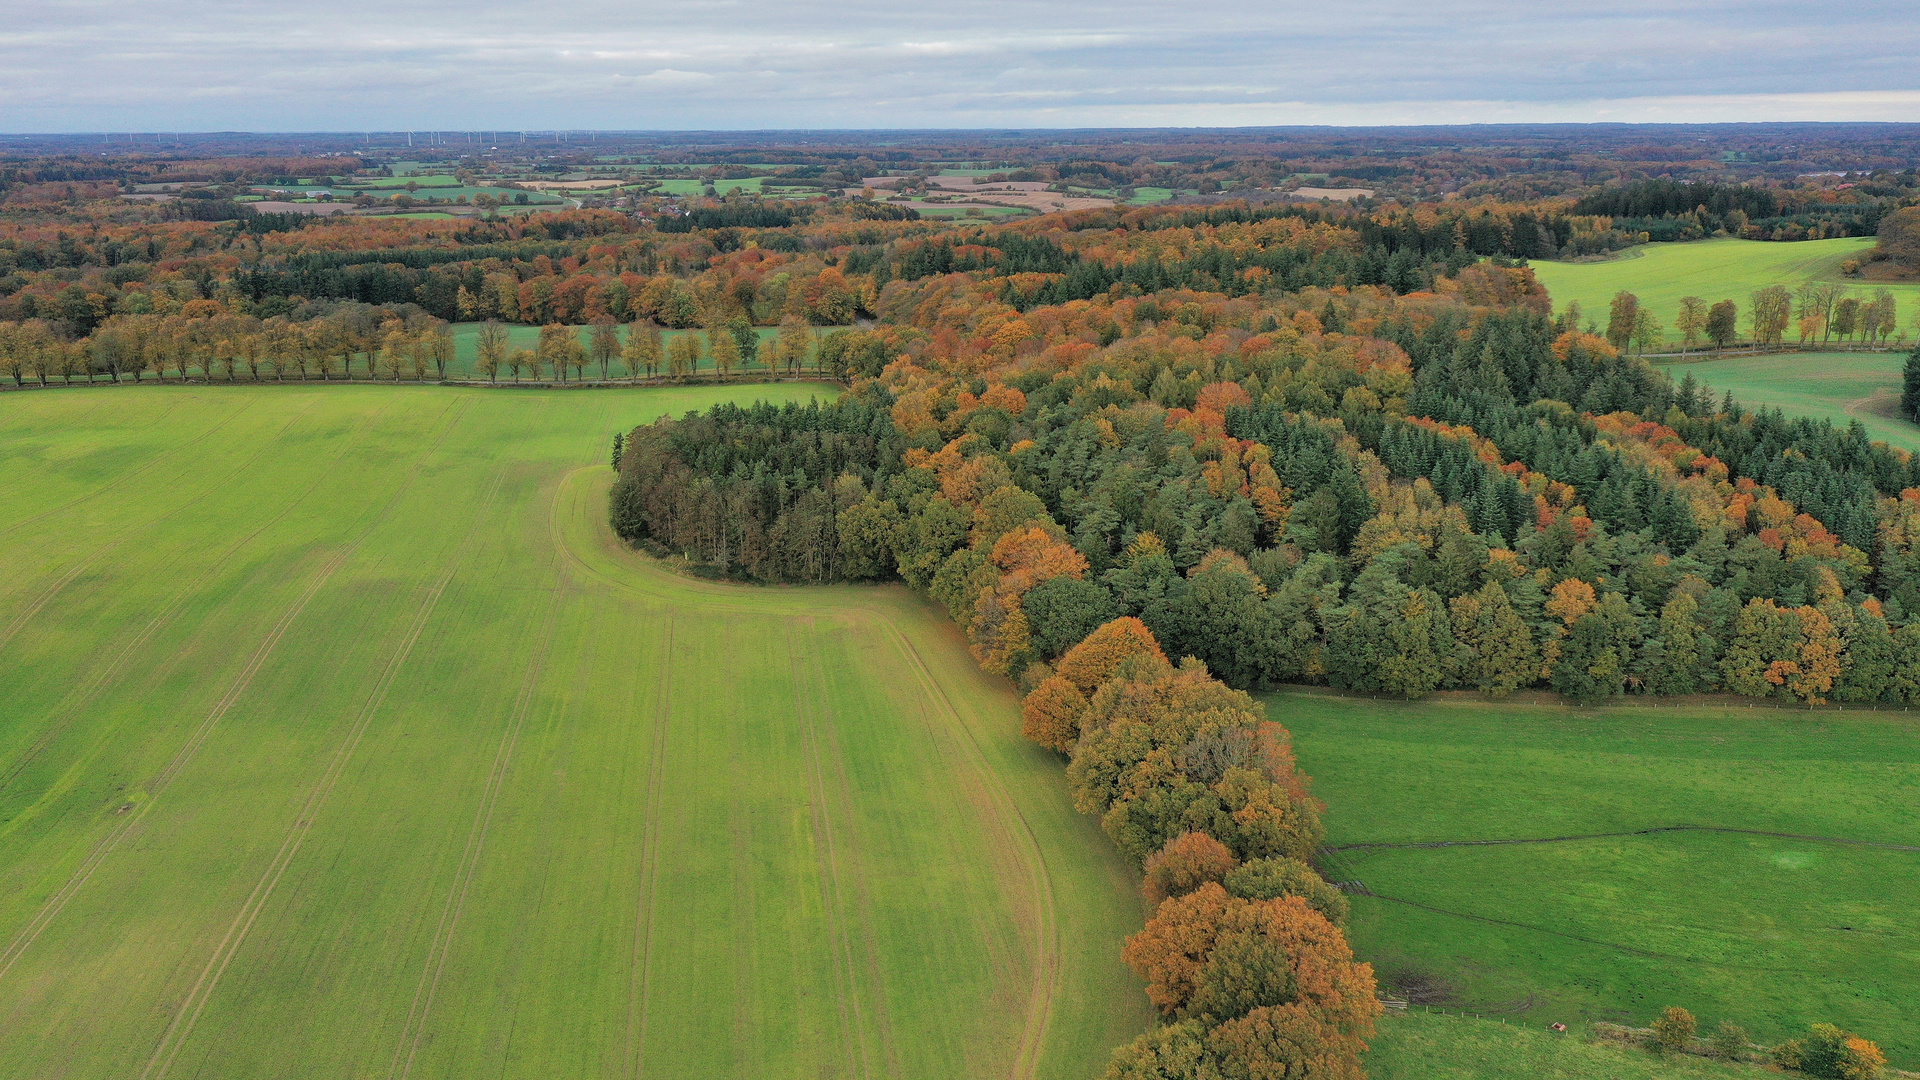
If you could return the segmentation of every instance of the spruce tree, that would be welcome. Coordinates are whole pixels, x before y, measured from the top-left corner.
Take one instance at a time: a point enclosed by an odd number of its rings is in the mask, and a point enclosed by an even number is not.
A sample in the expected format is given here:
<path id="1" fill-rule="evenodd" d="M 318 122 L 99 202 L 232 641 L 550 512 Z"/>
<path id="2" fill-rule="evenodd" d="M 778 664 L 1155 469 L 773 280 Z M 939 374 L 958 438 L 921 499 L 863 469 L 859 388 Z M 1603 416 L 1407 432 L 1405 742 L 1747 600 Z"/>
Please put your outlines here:
<path id="1" fill-rule="evenodd" d="M 1916 423 L 1920 423 L 1920 344 L 1916 346 L 1904 365 L 1901 407 L 1903 415 Z"/>

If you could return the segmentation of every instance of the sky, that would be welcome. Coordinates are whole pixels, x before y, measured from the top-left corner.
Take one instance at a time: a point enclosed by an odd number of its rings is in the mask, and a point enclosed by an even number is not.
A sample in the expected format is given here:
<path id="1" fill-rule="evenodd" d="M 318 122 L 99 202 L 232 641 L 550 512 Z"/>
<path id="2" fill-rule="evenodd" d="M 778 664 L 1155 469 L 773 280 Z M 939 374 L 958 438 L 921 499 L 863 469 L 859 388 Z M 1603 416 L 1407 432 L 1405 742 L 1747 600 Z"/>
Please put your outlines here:
<path id="1" fill-rule="evenodd" d="M 704 0 L 538 3 L 493 0 L 246 0 L 0 0 L 0 132 L 577 129 L 617 130 L 1345 125 L 1541 122 L 1920 121 L 1920 17 L 1915 0 L 1661 0 L 1422 0 L 1010 2 L 1006 0 Z"/>

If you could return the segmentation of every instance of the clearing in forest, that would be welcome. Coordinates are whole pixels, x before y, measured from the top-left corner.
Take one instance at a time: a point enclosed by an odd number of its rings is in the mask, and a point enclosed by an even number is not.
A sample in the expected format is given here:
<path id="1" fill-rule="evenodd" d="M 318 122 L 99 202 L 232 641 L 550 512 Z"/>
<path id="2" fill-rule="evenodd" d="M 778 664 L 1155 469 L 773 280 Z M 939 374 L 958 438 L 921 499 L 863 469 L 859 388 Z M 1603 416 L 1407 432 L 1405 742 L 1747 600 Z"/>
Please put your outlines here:
<path id="1" fill-rule="evenodd" d="M 0 1076 L 144 1077 L 357 1076 L 1084 1076 L 1147 1024 L 1146 1003 L 1117 953 L 1142 916 L 1130 873 L 1093 823 L 1071 811 L 1057 761 L 1020 739 L 1017 703 L 1006 686 L 981 674 L 944 617 L 900 588 L 770 589 L 703 583 L 671 575 L 615 543 L 604 521 L 609 436 L 641 420 L 734 399 L 804 400 L 833 388 L 792 385 L 583 393 L 410 387 L 122 387 L 11 393 L 0 403 L 0 1010 Z"/>

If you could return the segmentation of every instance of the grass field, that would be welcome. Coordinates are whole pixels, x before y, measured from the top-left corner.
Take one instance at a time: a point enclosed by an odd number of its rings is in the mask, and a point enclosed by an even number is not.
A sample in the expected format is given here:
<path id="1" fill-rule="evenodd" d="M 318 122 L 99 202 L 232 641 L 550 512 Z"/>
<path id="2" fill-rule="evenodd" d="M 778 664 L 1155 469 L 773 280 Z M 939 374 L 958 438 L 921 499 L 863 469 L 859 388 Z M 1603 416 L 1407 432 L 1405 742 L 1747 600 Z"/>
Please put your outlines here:
<path id="1" fill-rule="evenodd" d="M 656 180 L 652 190 L 656 195 L 695 196 L 703 193 L 706 181 L 695 178 L 668 178 Z M 711 183 L 718 194 L 725 195 L 735 188 L 746 194 L 761 194 L 761 184 L 765 177 L 756 176 L 747 178 L 715 180 Z"/>
<path id="2" fill-rule="evenodd" d="M 1902 713 L 1792 711 L 1725 707 L 1572 709 L 1549 705 L 1381 702 L 1290 693 L 1270 697 L 1270 711 L 1294 732 L 1299 759 L 1329 808 L 1330 877 L 1362 883 L 1374 896 L 1355 896 L 1354 947 L 1394 985 L 1428 991 L 1455 1007 L 1542 1023 L 1605 1020 L 1645 1024 L 1666 1004 L 1683 1004 L 1709 1025 L 1732 1019 L 1766 1042 L 1778 1041 L 1817 1021 L 1836 1021 L 1878 1040 L 1897 1066 L 1920 1063 L 1920 936 L 1909 903 L 1920 889 L 1920 719 Z M 1418 847 L 1433 842 L 1581 838 L 1545 843 Z M 1788 834 L 1687 831 L 1605 836 L 1682 825 Z"/>
<path id="3" fill-rule="evenodd" d="M 898 588 L 752 589 L 680 579 L 619 547 L 605 527 L 606 445 L 615 429 L 731 396 L 803 400 L 819 388 L 520 393 L 427 387 L 103 388 L 0 396 L 0 1017 L 0 1075 L 25 1077 L 480 1076 L 1087 1076 L 1148 1021 L 1146 1003 L 1117 950 L 1143 917 L 1130 874 L 1092 821 L 1071 811 L 1058 761 L 1022 741 L 1013 693 L 979 672 L 945 616 Z"/>
<path id="4" fill-rule="evenodd" d="M 476 366 L 478 359 L 477 334 L 481 323 L 457 323 L 452 326 L 455 342 L 455 360 L 449 368 L 449 375 L 463 378 L 478 377 Z M 537 346 L 540 328 L 533 326 L 507 325 L 511 349 L 533 349 Z M 758 327 L 756 331 L 764 347 L 778 336 L 778 327 Z M 663 350 L 675 337 L 688 332 L 704 335 L 704 331 L 662 330 Z M 591 332 L 591 326 L 580 326 L 575 328 L 583 346 L 588 344 Z M 711 358 L 702 358 L 700 371 L 712 371 Z M 599 369 L 597 363 L 590 365 L 590 376 L 597 379 Z M 617 375 L 625 376 L 625 368 L 616 361 Z M 816 328 L 816 335 L 827 332 L 832 328 Z M 766 366 L 762 363 L 756 365 L 755 370 L 764 372 Z M 501 379 L 510 381 L 510 377 L 502 372 Z M 623 342 L 628 331 L 622 327 Z"/>
<path id="5" fill-rule="evenodd" d="M 1778 407 L 1788 414 L 1829 420 L 1842 427 L 1857 419 L 1866 427 L 1872 438 L 1911 450 L 1920 450 L 1920 427 L 1897 416 L 1902 369 L 1908 355 L 1905 349 L 1885 352 L 1792 353 L 1773 356 L 1752 356 L 1665 365 L 1664 371 L 1677 380 L 1689 373 L 1718 393 L 1730 390 L 1746 407 Z"/>
<path id="6" fill-rule="evenodd" d="M 1586 316 L 1604 326 L 1612 296 L 1620 290 L 1632 291 L 1666 326 L 1670 340 L 1679 340 L 1672 328 L 1683 296 L 1698 295 L 1709 303 L 1731 298 L 1740 308 L 1742 334 L 1748 331 L 1746 316 L 1751 292 L 1775 284 L 1796 287 L 1807 280 L 1845 280 L 1854 296 L 1871 297 L 1877 288 L 1886 287 L 1897 296 L 1899 327 L 1909 330 L 1920 307 L 1920 282 L 1882 283 L 1842 278 L 1839 265 L 1850 259 L 1863 257 L 1875 245 L 1873 238 L 1859 237 L 1799 242 L 1765 242 L 1724 238 L 1682 243 L 1649 244 L 1632 248 L 1610 259 L 1588 262 L 1533 262 L 1536 277 L 1549 290 L 1556 313 L 1577 300 Z"/>
<path id="7" fill-rule="evenodd" d="M 1369 1080 L 1755 1080 L 1776 1074 L 1752 1064 L 1721 1063 L 1690 1055 L 1654 1056 L 1646 1050 L 1545 1031 L 1538 1025 L 1525 1027 L 1488 1020 L 1413 1011 L 1386 1015 L 1378 1022 L 1378 1033 L 1364 1062 Z"/>

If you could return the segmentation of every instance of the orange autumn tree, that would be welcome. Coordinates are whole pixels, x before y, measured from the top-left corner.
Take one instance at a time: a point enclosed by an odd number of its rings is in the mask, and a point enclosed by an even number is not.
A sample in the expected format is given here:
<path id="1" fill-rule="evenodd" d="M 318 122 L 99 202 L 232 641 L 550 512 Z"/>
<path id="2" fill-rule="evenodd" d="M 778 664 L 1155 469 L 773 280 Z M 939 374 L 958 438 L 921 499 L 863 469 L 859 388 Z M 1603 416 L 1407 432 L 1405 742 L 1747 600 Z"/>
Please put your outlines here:
<path id="1" fill-rule="evenodd" d="M 1151 656 L 1165 663 L 1167 659 L 1151 632 L 1139 619 L 1130 616 L 1115 619 L 1103 625 L 1063 655 L 1056 668 L 1057 675 L 1065 679 L 1084 695 L 1089 695 L 1112 675 L 1122 661 L 1134 656 Z"/>
<path id="2" fill-rule="evenodd" d="M 1071 752 L 1079 737 L 1079 719 L 1088 707 L 1088 696 L 1111 676 L 1120 663 L 1132 657 L 1150 657 L 1164 664 L 1167 660 L 1148 628 L 1138 618 L 1122 617 L 1104 624 L 1061 656 L 1056 671 L 1038 684 L 1023 701 L 1023 734 L 1030 740 L 1063 753 Z"/>
<path id="3" fill-rule="evenodd" d="M 1128 939 L 1122 959 L 1148 982 L 1148 996 L 1163 1015 L 1212 1027 L 1202 1036 L 1192 1029 L 1210 1057 L 1234 1061 L 1248 1076 L 1362 1078 L 1359 1061 L 1380 1010 L 1371 966 L 1356 962 L 1341 932 L 1297 895 L 1253 902 L 1229 895 L 1218 883 L 1206 882 L 1190 894 L 1164 901 L 1145 928 Z"/>
<path id="4" fill-rule="evenodd" d="M 1168 898 L 1187 894 L 1208 882 L 1220 882 L 1240 864 L 1225 845 L 1205 833 L 1185 832 L 1168 841 L 1166 845 L 1147 859 L 1143 869 L 1142 892 L 1149 904 L 1157 905 Z"/>

